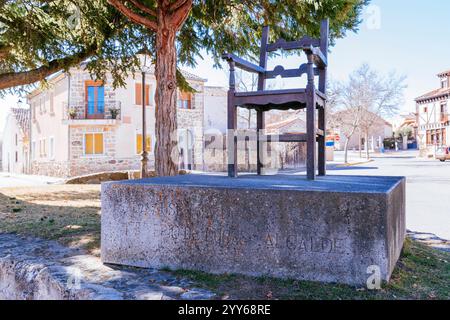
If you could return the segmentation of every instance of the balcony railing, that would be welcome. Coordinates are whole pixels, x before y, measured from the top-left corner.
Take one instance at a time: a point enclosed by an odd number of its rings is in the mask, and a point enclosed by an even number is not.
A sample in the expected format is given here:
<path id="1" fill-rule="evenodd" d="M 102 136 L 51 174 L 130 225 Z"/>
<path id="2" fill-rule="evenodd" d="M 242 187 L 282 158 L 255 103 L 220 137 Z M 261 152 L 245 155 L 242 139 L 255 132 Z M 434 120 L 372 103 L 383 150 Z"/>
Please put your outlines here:
<path id="1" fill-rule="evenodd" d="M 108 120 L 121 120 L 121 101 L 108 101 L 104 106 L 92 105 L 88 105 L 88 103 L 80 104 L 82 105 L 64 103 L 63 107 L 64 113 L 63 120 L 101 120 L 99 119 Z"/>

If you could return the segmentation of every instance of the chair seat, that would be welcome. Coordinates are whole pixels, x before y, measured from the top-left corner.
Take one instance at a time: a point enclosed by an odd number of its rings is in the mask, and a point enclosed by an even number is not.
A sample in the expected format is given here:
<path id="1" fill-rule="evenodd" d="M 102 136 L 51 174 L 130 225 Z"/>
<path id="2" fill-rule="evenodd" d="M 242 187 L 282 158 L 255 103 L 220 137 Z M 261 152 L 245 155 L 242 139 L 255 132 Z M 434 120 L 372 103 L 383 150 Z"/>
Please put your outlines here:
<path id="1" fill-rule="evenodd" d="M 234 96 L 234 104 L 246 108 L 260 108 L 269 110 L 274 109 L 286 110 L 287 109 L 301 109 L 306 107 L 306 89 L 284 89 L 282 90 L 252 91 L 250 92 L 236 92 Z M 320 92 L 316 90 L 316 101 L 319 106 L 324 107 L 325 101 L 325 96 Z"/>

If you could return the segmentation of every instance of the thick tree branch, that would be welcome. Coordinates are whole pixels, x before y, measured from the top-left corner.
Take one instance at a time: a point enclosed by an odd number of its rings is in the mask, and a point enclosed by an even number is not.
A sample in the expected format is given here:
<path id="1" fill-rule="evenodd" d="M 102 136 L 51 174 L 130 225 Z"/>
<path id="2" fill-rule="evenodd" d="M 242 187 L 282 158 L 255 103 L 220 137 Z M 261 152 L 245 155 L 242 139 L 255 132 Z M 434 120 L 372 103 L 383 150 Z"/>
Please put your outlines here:
<path id="1" fill-rule="evenodd" d="M 155 10 L 151 9 L 140 2 L 138 1 L 140 0 L 129 0 L 135 7 L 148 14 L 156 18 L 157 15 Z"/>
<path id="2" fill-rule="evenodd" d="M 120 0 L 108 0 L 108 3 L 111 5 L 123 14 L 130 20 L 135 23 L 142 25 L 154 31 L 158 30 L 157 29 L 157 23 L 137 13 L 125 6 L 123 2 Z"/>
<path id="3" fill-rule="evenodd" d="M 189 0 L 179 0 L 177 1 L 176 1 L 170 5 L 169 10 L 172 12 L 177 10 Z"/>
<path id="4" fill-rule="evenodd" d="M 170 14 L 170 18 L 171 22 L 176 28 L 176 30 L 179 30 L 183 25 L 189 15 L 190 12 L 192 7 L 192 0 L 181 0 L 179 6 L 177 6 L 177 9 Z M 173 3 L 177 5 L 178 2 Z"/>
<path id="5" fill-rule="evenodd" d="M 0 45 L 0 60 L 4 59 L 10 54 L 10 50 L 13 49 L 9 46 L 4 46 Z"/>
<path id="6" fill-rule="evenodd" d="M 75 65 L 83 61 L 93 54 L 94 54 L 97 48 L 93 46 L 78 53 L 72 56 L 59 59 L 52 60 L 47 64 L 32 70 L 20 72 L 12 72 L 0 74 L 0 90 L 8 89 L 13 87 L 27 85 L 43 80 L 50 75 L 63 69 L 70 66 Z"/>

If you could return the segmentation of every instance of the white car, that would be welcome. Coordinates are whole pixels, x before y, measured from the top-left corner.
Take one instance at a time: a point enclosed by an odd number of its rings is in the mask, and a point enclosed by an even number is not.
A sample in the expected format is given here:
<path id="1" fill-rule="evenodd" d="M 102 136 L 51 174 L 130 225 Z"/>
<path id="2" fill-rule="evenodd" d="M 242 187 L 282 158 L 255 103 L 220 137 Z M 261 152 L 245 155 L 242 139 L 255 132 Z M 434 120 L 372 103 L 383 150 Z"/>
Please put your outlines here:
<path id="1" fill-rule="evenodd" d="M 446 146 L 442 146 L 437 149 L 436 155 L 436 159 L 440 160 L 441 162 L 445 162 L 446 160 L 450 160 L 450 147 Z"/>

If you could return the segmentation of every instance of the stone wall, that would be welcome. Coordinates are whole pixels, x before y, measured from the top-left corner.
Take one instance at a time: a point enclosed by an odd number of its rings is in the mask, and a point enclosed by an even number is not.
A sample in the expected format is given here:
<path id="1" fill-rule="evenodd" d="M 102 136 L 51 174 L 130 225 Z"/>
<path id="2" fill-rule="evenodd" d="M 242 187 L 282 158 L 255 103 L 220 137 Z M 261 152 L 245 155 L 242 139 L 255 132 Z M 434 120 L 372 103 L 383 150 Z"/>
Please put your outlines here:
<path id="1" fill-rule="evenodd" d="M 192 85 L 197 92 L 192 95 L 192 102 L 191 100 L 192 109 L 177 109 L 177 121 L 178 129 L 184 129 L 189 131 L 189 133 L 185 132 L 179 133 L 186 137 L 187 135 L 191 137 L 183 142 L 179 144 L 192 151 L 192 160 L 191 158 L 192 169 L 197 170 L 202 170 L 203 164 L 203 147 L 204 143 L 203 134 L 203 114 L 204 110 L 203 99 L 203 94 L 202 87 L 198 85 Z"/>
<path id="2" fill-rule="evenodd" d="M 268 149 L 268 161 L 266 168 L 271 170 L 284 169 L 294 169 L 303 168 L 306 164 L 306 143 L 271 143 L 267 145 Z M 204 163 L 203 170 L 207 172 L 223 172 L 227 171 L 228 160 L 227 149 L 227 139 L 226 135 L 218 134 L 205 134 Z M 238 141 L 238 170 L 244 172 L 252 172 L 256 171 L 257 155 L 257 147 L 255 141 Z M 249 133 L 250 136 L 255 133 Z"/>
<path id="3" fill-rule="evenodd" d="M 70 170 L 69 171 L 70 165 L 69 161 L 45 161 L 47 162 L 41 161 L 32 161 L 31 168 L 31 174 L 35 175 L 39 175 L 55 177 L 60 177 L 65 178 L 69 176 Z"/>
<path id="4" fill-rule="evenodd" d="M 76 70 L 71 73 L 70 82 L 71 83 L 70 90 L 70 104 L 65 107 L 75 110 L 77 114 L 75 119 L 84 119 L 86 116 L 86 96 L 85 82 L 91 79 L 89 73 L 83 70 Z M 106 83 L 104 87 L 105 118 L 111 118 L 111 108 L 116 108 L 120 106 L 116 99 L 116 95 L 114 89 L 111 85 L 113 79 L 107 79 Z M 67 113 L 65 118 L 68 118 Z"/>

